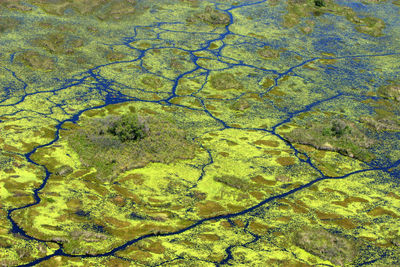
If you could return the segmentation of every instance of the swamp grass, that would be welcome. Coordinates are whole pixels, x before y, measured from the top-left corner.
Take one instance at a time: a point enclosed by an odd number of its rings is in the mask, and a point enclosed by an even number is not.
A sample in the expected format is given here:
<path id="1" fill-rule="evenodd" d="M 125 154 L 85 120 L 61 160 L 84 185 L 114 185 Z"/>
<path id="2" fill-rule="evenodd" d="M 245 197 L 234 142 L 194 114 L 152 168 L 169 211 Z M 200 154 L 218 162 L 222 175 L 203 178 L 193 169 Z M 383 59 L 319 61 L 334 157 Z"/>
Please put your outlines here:
<path id="1" fill-rule="evenodd" d="M 161 118 L 146 116 L 138 116 L 133 114 L 118 116 L 109 116 L 102 118 L 85 119 L 76 129 L 72 129 L 66 132 L 65 136 L 71 148 L 76 151 L 80 158 L 81 163 L 86 167 L 94 167 L 97 172 L 96 177 L 103 182 L 109 182 L 116 178 L 120 173 L 136 168 L 140 168 L 152 162 L 156 162 L 169 164 L 179 159 L 186 159 L 193 158 L 196 146 L 183 129 L 179 128 L 172 122 Z"/>

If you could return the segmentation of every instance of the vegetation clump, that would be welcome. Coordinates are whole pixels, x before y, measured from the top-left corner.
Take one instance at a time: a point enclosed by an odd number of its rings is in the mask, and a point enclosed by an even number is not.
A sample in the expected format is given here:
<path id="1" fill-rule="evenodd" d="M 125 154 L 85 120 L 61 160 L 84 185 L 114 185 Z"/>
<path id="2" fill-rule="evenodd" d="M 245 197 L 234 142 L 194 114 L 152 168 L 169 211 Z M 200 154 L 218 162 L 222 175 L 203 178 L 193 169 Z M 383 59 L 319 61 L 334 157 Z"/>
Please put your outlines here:
<path id="1" fill-rule="evenodd" d="M 124 116 L 114 121 L 108 126 L 107 131 L 114 136 L 118 137 L 121 142 L 140 140 L 144 138 L 148 129 L 146 129 L 146 125 L 138 120 L 137 116 Z"/>
<path id="2" fill-rule="evenodd" d="M 65 132 L 65 137 L 72 149 L 76 151 L 84 167 L 94 167 L 97 172 L 96 177 L 102 181 L 111 181 L 121 173 L 130 169 L 143 167 L 150 162 L 170 163 L 178 159 L 186 159 L 194 157 L 195 144 L 188 138 L 186 132 L 169 121 L 160 119 L 161 118 L 138 116 L 135 114 L 128 114 L 119 116 L 109 116 L 102 118 L 97 118 L 85 119 L 80 126 Z"/>
<path id="3" fill-rule="evenodd" d="M 325 5 L 325 4 L 323 0 L 314 0 L 314 2 L 315 6 L 320 7 L 326 6 Z"/>
<path id="4" fill-rule="evenodd" d="M 322 133 L 325 136 L 329 136 L 339 138 L 346 134 L 351 134 L 351 130 L 349 126 L 342 120 L 333 120 L 332 123 L 330 127 L 324 129 Z"/>
<path id="5" fill-rule="evenodd" d="M 81 15 L 87 15 L 91 14 L 96 16 L 99 20 L 121 19 L 134 14 L 136 10 L 135 8 L 136 4 L 136 0 L 113 0 L 109 1 L 99 0 L 79 0 L 67 1 L 53 0 L 51 1 L 39 0 L 37 4 L 46 12 L 53 15 L 63 16 L 66 12 L 72 10 L 77 13 Z"/>
<path id="6" fill-rule="evenodd" d="M 65 176 L 73 172 L 73 171 L 72 167 L 71 167 L 67 165 L 64 165 L 56 169 L 55 174 L 61 176 Z"/>
<path id="7" fill-rule="evenodd" d="M 53 54 L 70 54 L 74 53 L 74 49 L 83 46 L 83 40 L 62 34 L 58 33 L 52 33 L 40 38 L 33 40 L 33 43 L 37 46 L 42 48 Z"/>
<path id="8" fill-rule="evenodd" d="M 400 131 L 400 120 L 393 113 L 393 116 L 389 116 L 377 113 L 377 115 L 375 116 L 364 116 L 360 118 L 360 121 L 371 127 L 373 129 L 377 131 Z"/>
<path id="9" fill-rule="evenodd" d="M 392 83 L 392 84 L 385 86 L 380 87 L 378 90 L 378 92 L 379 96 L 384 97 L 382 98 L 391 99 L 400 102 L 400 83 Z"/>
<path id="10" fill-rule="evenodd" d="M 6 31 L 15 29 L 18 25 L 19 24 L 18 20 L 17 20 L 13 18 L 4 17 L 0 17 L 0 33 L 6 32 Z"/>
<path id="11" fill-rule="evenodd" d="M 280 52 L 278 50 L 274 49 L 273 48 L 268 46 L 264 46 L 263 48 L 258 51 L 258 53 L 262 58 L 267 59 L 271 59 L 278 58 L 280 54 Z"/>
<path id="12" fill-rule="evenodd" d="M 383 30 L 385 27 L 385 23 L 382 19 L 371 17 L 366 17 L 362 18 L 357 18 L 355 22 L 357 26 L 355 27 L 357 31 L 376 37 L 384 35 L 383 34 Z"/>
<path id="13" fill-rule="evenodd" d="M 285 137 L 291 142 L 312 146 L 318 149 L 338 152 L 343 155 L 356 158 L 363 161 L 369 162 L 375 157 L 367 149 L 375 142 L 368 138 L 362 131 L 358 129 L 354 123 L 340 119 L 336 119 L 328 122 L 315 123 L 310 126 L 303 128 L 297 128 L 290 132 L 285 134 Z"/>
<path id="14" fill-rule="evenodd" d="M 55 66 L 55 61 L 51 58 L 43 55 L 35 51 L 26 51 L 16 56 L 16 60 L 21 62 L 30 67 L 34 69 L 39 69 L 43 70 L 48 71 L 54 70 Z"/>
<path id="15" fill-rule="evenodd" d="M 237 189 L 247 191 L 250 187 L 249 183 L 248 183 L 244 180 L 232 175 L 223 175 L 225 176 L 220 176 L 214 177 L 214 181 L 222 183 L 228 186 Z"/>
<path id="16" fill-rule="evenodd" d="M 155 76 L 144 76 L 141 80 L 141 81 L 148 89 L 152 89 L 153 90 L 161 88 L 163 85 L 163 81 L 159 78 Z"/>
<path id="17" fill-rule="evenodd" d="M 214 89 L 221 90 L 236 89 L 240 89 L 242 88 L 242 84 L 238 81 L 235 78 L 233 74 L 229 73 L 219 73 L 212 76 L 211 75 L 210 81 L 211 85 Z"/>
<path id="18" fill-rule="evenodd" d="M 298 25 L 302 18 L 313 16 L 319 16 L 325 13 L 329 13 L 338 16 L 342 16 L 355 25 L 356 30 L 363 33 L 368 34 L 375 37 L 383 35 L 383 30 L 385 27 L 385 22 L 381 19 L 373 17 L 359 17 L 356 11 L 351 8 L 337 4 L 335 1 L 321 0 L 287 0 L 287 7 L 288 13 L 284 15 L 284 26 L 291 27 Z M 313 25 L 311 24 L 304 28 L 305 33 L 309 33 L 312 31 Z"/>
<path id="19" fill-rule="evenodd" d="M 195 15 L 188 19 L 189 22 L 194 22 L 201 21 L 209 24 L 218 26 L 219 25 L 228 25 L 230 22 L 230 17 L 226 14 L 211 7 L 213 6 L 207 6 L 203 12 L 199 14 Z"/>
<path id="20" fill-rule="evenodd" d="M 328 260 L 337 265 L 343 266 L 351 263 L 356 255 L 356 250 L 355 245 L 351 241 L 339 236 L 334 235 L 324 230 L 308 228 L 300 232 L 297 232 L 295 236 L 295 244 L 300 247 L 309 252 L 323 259 Z"/>

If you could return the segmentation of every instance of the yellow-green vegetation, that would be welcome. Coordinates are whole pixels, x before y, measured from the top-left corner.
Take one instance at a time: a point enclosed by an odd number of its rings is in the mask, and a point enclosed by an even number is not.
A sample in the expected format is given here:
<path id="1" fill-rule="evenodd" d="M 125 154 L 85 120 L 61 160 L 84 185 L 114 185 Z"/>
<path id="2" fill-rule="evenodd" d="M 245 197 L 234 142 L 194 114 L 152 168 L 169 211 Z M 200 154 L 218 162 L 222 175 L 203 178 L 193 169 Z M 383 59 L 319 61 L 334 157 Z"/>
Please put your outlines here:
<path id="1" fill-rule="evenodd" d="M 55 15 L 64 15 L 67 10 L 71 9 L 82 15 L 94 14 L 93 15 L 102 20 L 113 19 L 119 19 L 126 16 L 132 15 L 135 11 L 136 0 L 125 0 L 121 1 L 115 0 L 111 1 L 95 0 L 87 0 L 81 1 L 77 0 L 69 1 L 47 1 L 39 0 L 37 1 L 33 1 L 44 9 L 47 13 Z"/>
<path id="2" fill-rule="evenodd" d="M 17 19 L 10 17 L 0 17 L 0 33 L 2 33 L 6 31 L 13 30 L 19 23 Z"/>
<path id="3" fill-rule="evenodd" d="M 400 100 L 398 74 L 400 67 L 398 1 L 276 0 L 267 1 L 131 0 L 0 0 L 0 266 L 238 266 L 398 266 L 400 262 L 400 199 L 398 179 L 400 175 Z"/>
<path id="4" fill-rule="evenodd" d="M 44 49 L 53 54 L 53 53 L 58 54 L 62 53 L 65 54 L 70 54 L 74 53 L 74 49 L 83 46 L 83 40 L 76 37 L 71 36 L 67 36 L 64 34 L 57 34 L 53 33 L 43 38 L 39 38 L 34 40 L 33 41 L 34 44 Z"/>
<path id="5" fill-rule="evenodd" d="M 11 163 L 13 162 L 13 157 L 10 156 L 12 155 L 7 155 L 9 154 L 2 151 L 0 151 L 0 167 L 1 169 L 5 169 L 11 167 Z"/>
<path id="6" fill-rule="evenodd" d="M 400 131 L 400 120 L 398 115 L 400 111 L 400 109 L 397 104 L 399 100 L 399 86 L 397 82 L 392 82 L 388 85 L 382 86 L 378 89 L 377 95 L 384 99 L 378 99 L 374 101 L 370 100 L 366 102 L 374 109 L 374 113 L 371 115 L 366 115 L 361 117 L 360 120 L 374 130 L 379 131 L 389 131 L 396 132 Z"/>
<path id="7" fill-rule="evenodd" d="M 395 112 L 399 110 L 393 110 L 395 111 L 388 109 L 384 109 L 383 110 L 381 106 L 378 106 L 375 110 L 375 115 L 373 116 L 364 116 L 360 118 L 361 121 L 372 128 L 373 129 L 379 131 L 400 131 L 400 121 Z"/>

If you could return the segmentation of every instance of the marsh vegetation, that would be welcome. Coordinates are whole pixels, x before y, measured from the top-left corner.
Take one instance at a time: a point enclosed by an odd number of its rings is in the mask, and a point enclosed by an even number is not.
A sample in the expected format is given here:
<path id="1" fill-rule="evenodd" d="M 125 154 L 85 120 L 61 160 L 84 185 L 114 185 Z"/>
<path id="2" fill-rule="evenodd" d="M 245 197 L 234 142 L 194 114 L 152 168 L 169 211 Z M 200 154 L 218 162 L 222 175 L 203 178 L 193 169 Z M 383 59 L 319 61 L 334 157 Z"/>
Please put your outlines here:
<path id="1" fill-rule="evenodd" d="M 113 179 L 123 172 L 135 168 L 140 168 L 151 162 L 170 163 L 178 159 L 185 159 L 192 158 L 196 147 L 192 140 L 188 138 L 186 132 L 178 127 L 172 122 L 165 119 L 147 116 L 138 116 L 135 114 L 126 114 L 126 115 L 87 119 L 83 121 L 79 127 L 66 131 L 65 136 L 71 148 L 77 152 L 83 165 L 87 167 L 94 167 L 97 172 L 96 177 L 102 181 L 109 181 Z"/>
<path id="2" fill-rule="evenodd" d="M 258 50 L 258 53 L 262 58 L 267 59 L 274 59 L 279 57 L 280 55 L 280 51 L 269 46 L 264 46 L 262 49 Z"/>
<path id="3" fill-rule="evenodd" d="M 4 169 L 10 166 L 13 161 L 14 161 L 12 157 L 6 153 L 1 151 L 0 149 L 0 170 Z"/>
<path id="4" fill-rule="evenodd" d="M 343 155 L 359 159 L 367 162 L 371 161 L 375 156 L 367 150 L 369 149 L 374 142 L 373 140 L 368 138 L 354 123 L 340 119 L 334 119 L 330 121 L 316 122 L 301 128 L 297 128 L 290 132 L 285 134 L 285 136 L 290 142 L 313 146 L 318 149 L 338 152 Z"/>
<path id="5" fill-rule="evenodd" d="M 391 99 L 400 102 L 400 82 L 396 82 L 398 83 L 392 83 L 386 86 L 383 86 L 378 89 L 378 94 L 382 97 L 387 99 Z"/>
<path id="6" fill-rule="evenodd" d="M 221 90 L 225 90 L 232 89 L 237 90 L 243 88 L 243 85 L 237 80 L 233 74 L 229 73 L 219 73 L 211 76 L 210 81 L 211 85 L 214 89 Z"/>
<path id="7" fill-rule="evenodd" d="M 30 67 L 34 69 L 38 69 L 47 71 L 51 71 L 55 69 L 55 60 L 49 57 L 39 53 L 35 51 L 26 51 L 24 52 L 16 55 L 16 60 L 17 62 L 21 62 L 25 65 Z"/>
<path id="8" fill-rule="evenodd" d="M 338 236 L 332 234 L 327 231 L 321 229 L 309 228 L 309 227 L 301 231 L 300 231 L 295 234 L 294 243 L 298 246 L 311 253 L 323 259 L 328 260 L 337 265 L 343 266 L 351 263 L 355 257 L 356 253 L 356 249 L 354 244 L 349 240 L 343 237 Z"/>
<path id="9" fill-rule="evenodd" d="M 215 9 L 211 6 L 207 6 L 204 11 L 204 12 L 197 14 L 193 16 L 188 19 L 188 22 L 203 22 L 216 26 L 228 25 L 230 22 L 230 17 L 225 13 Z"/>
<path id="10" fill-rule="evenodd" d="M 354 24 L 356 30 L 358 31 L 375 37 L 384 35 L 383 30 L 385 27 L 385 22 L 381 19 L 368 16 L 359 17 L 356 11 L 349 7 L 344 6 L 330 0 L 287 0 L 287 7 L 288 13 L 284 15 L 284 26 L 289 27 L 293 27 L 300 24 L 301 19 L 313 16 L 317 17 L 327 13 L 337 16 L 343 16 L 349 21 Z M 312 32 L 313 25 L 311 24 L 303 29 L 303 32 L 308 33 Z"/>

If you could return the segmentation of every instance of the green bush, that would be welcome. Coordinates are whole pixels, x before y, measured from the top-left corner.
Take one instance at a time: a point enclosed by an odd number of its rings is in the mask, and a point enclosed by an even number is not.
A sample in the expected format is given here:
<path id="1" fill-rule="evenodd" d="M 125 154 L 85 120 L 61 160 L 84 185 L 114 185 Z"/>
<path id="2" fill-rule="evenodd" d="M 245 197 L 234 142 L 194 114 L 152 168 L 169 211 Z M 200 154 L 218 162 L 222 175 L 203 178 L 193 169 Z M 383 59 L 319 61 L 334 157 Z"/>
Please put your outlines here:
<path id="1" fill-rule="evenodd" d="M 330 127 L 324 129 L 322 133 L 325 136 L 333 136 L 337 138 L 339 138 L 346 134 L 350 134 L 351 133 L 351 129 L 349 127 L 344 121 L 340 120 L 333 120 Z"/>
<path id="2" fill-rule="evenodd" d="M 112 135 L 117 136 L 120 140 L 122 142 L 139 140 L 144 138 L 146 134 L 145 131 L 145 127 L 144 123 L 139 122 L 137 115 L 129 114 L 122 116 L 108 127 L 107 132 L 111 133 Z"/>
<path id="3" fill-rule="evenodd" d="M 325 4 L 323 0 L 316 0 L 314 1 L 315 5 L 316 6 L 321 7 L 325 6 Z"/>

